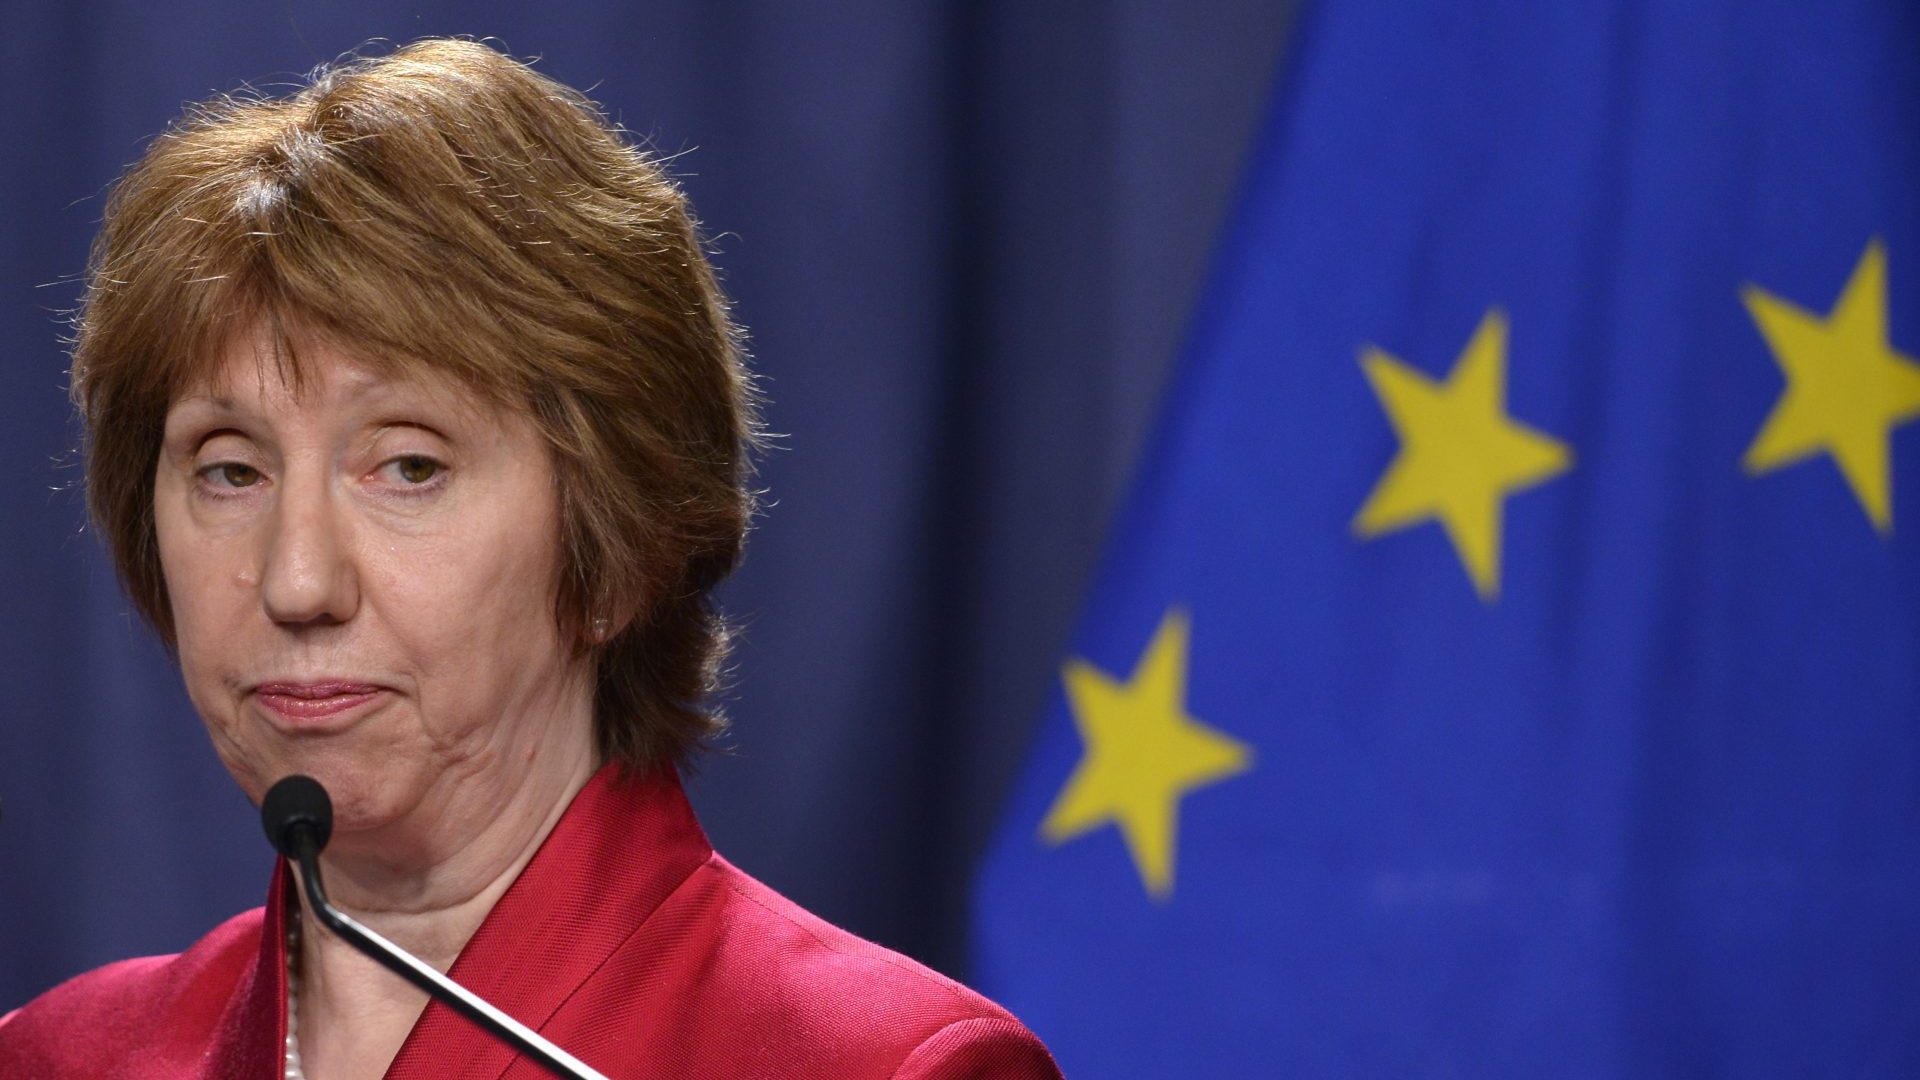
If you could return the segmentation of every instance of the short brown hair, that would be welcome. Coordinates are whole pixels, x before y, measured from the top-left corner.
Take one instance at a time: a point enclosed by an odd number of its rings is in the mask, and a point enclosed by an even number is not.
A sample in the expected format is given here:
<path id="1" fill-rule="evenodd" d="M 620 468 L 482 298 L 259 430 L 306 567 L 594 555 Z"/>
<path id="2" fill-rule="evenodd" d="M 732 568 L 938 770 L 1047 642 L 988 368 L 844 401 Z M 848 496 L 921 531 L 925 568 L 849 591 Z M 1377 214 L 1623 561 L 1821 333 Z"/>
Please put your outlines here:
<path id="1" fill-rule="evenodd" d="M 618 629 L 596 649 L 595 726 L 602 756 L 638 766 L 680 761 L 723 723 L 706 699 L 726 649 L 726 628 L 709 595 L 738 562 L 755 501 L 746 484 L 759 433 L 755 393 L 733 325 L 682 191 L 583 96 L 477 41 L 432 39 L 316 71 L 302 88 L 280 99 L 248 92 L 200 106 L 158 138 L 112 191 L 92 255 L 72 360 L 72 393 L 86 423 L 88 502 L 134 603 L 171 648 L 175 634 L 156 544 L 153 487 L 165 416 L 176 395 L 213 372 L 231 335 L 265 320 L 299 380 L 298 336 L 319 336 L 392 373 L 448 373 L 496 404 L 527 411 L 551 447 L 558 486 L 562 556 L 555 611 L 562 632 L 584 642 L 595 618 Z"/>

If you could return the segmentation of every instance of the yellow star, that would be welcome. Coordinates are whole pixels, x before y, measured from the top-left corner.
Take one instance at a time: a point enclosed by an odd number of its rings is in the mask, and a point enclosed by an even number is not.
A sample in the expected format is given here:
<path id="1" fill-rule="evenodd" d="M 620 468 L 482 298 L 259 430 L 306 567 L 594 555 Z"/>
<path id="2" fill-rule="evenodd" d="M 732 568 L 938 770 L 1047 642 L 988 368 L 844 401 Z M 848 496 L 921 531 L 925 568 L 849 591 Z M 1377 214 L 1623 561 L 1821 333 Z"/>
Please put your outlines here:
<path id="1" fill-rule="evenodd" d="M 1889 441 L 1892 428 L 1920 415 L 1920 368 L 1913 359 L 1893 349 L 1888 340 L 1885 253 L 1881 241 L 1871 240 L 1827 318 L 1823 319 L 1752 284 L 1743 288 L 1743 298 L 1788 381 L 1785 389 L 1742 462 L 1748 474 L 1759 475 L 1823 452 L 1830 454 L 1875 527 L 1884 533 L 1892 529 Z"/>
<path id="2" fill-rule="evenodd" d="M 1187 793 L 1250 768 L 1251 749 L 1186 714 L 1184 705 L 1190 620 L 1180 609 L 1169 609 L 1129 679 L 1121 683 L 1083 660 L 1070 660 L 1062 670 L 1074 718 L 1085 746 L 1084 754 L 1041 825 L 1041 835 L 1057 845 L 1111 821 L 1117 825 L 1148 893 L 1161 900 L 1171 893 L 1180 797 Z"/>
<path id="3" fill-rule="evenodd" d="M 1442 523 L 1479 595 L 1489 603 L 1497 598 L 1500 586 L 1503 503 L 1508 496 L 1568 470 L 1573 456 L 1566 445 L 1510 418 L 1505 411 L 1507 320 L 1497 307 L 1483 317 L 1444 384 L 1372 346 L 1362 350 L 1361 364 L 1401 442 L 1401 448 L 1354 519 L 1353 530 L 1366 539 L 1433 519 Z"/>

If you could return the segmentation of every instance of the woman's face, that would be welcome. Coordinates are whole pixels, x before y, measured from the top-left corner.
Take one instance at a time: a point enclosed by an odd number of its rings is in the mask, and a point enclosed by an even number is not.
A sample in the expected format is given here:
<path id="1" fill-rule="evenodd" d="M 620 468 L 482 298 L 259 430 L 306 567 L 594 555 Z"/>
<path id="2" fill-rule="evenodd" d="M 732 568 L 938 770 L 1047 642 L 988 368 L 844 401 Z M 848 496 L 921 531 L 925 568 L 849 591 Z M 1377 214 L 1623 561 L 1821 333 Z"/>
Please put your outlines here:
<path id="1" fill-rule="evenodd" d="M 487 406 L 452 382 L 386 381 L 324 342 L 302 345 L 306 379 L 297 393 L 282 378 L 269 339 L 256 332 L 233 342 L 218 378 L 181 395 L 167 415 L 154 493 L 159 546 L 186 687 L 228 769 L 256 802 L 277 779 L 297 771 L 317 777 L 334 795 L 337 831 L 376 830 L 408 818 L 456 812 L 465 801 L 502 797 L 544 763 L 542 753 L 591 742 L 591 690 L 583 660 L 560 636 L 553 613 L 558 561 L 558 504 L 549 455 L 528 418 Z"/>

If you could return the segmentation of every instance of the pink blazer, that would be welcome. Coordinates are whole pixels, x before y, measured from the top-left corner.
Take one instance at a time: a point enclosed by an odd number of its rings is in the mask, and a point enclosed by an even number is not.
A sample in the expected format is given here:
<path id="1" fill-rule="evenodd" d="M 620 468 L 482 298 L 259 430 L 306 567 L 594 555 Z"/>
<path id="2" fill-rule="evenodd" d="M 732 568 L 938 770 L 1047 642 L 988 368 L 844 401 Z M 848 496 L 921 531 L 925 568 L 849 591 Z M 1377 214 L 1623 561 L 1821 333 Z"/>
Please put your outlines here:
<path id="1" fill-rule="evenodd" d="M 976 993 L 904 957 L 823 922 L 715 854 L 670 770 L 636 776 L 609 765 L 593 778 L 464 949 L 451 976 L 610 1077 L 1051 1078 L 1060 1074 L 1042 1043 L 1010 1014 Z M 0 1080 L 55 1078 L 277 1078 L 281 1075 L 286 1013 L 285 924 L 291 877 L 283 863 L 276 870 L 265 907 L 236 916 L 179 955 L 125 961 L 76 977 L 0 1020 Z M 386 1075 L 391 1080 L 548 1077 L 454 1013 L 435 1003 L 420 1016 Z"/>

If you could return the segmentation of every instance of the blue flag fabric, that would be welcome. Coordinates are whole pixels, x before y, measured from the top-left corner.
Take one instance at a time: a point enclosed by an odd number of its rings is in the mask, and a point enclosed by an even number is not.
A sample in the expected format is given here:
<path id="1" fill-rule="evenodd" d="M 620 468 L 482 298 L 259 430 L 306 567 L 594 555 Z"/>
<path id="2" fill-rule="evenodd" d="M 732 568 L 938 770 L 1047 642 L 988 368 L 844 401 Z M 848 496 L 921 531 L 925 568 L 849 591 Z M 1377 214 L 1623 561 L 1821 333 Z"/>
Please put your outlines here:
<path id="1" fill-rule="evenodd" d="M 1305 19 L 1165 410 L 1061 671 L 1060 694 L 975 890 L 976 980 L 1047 1038 L 1070 1076 L 1920 1076 L 1920 234 L 1920 13 L 1904 2 L 1416 3 L 1321 3 Z"/>

